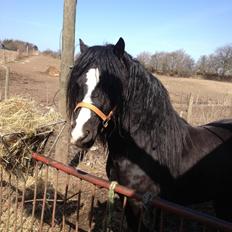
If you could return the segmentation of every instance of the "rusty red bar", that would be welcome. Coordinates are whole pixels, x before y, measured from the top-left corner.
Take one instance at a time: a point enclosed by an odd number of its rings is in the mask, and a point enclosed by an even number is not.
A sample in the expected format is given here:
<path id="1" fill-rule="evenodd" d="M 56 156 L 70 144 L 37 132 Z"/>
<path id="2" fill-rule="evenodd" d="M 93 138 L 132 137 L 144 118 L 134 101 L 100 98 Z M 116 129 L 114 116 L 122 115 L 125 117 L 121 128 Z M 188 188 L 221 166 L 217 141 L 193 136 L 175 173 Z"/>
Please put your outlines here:
<path id="1" fill-rule="evenodd" d="M 153 206 L 157 208 L 164 209 L 164 210 L 179 216 L 192 220 L 197 221 L 203 224 L 216 229 L 220 229 L 224 231 L 232 232 L 232 223 L 228 222 L 222 220 L 194 210 L 170 202 L 157 197 L 153 202 Z M 63 164 L 63 163 L 59 162 L 47 157 L 33 153 L 32 156 L 34 159 L 52 167 L 62 171 L 68 174 L 79 178 L 98 186 L 104 188 L 109 189 L 110 185 L 110 182 L 104 179 L 95 176 L 83 171 Z M 118 184 L 115 189 L 115 192 L 131 198 L 133 198 L 139 201 L 142 201 L 142 195 L 138 194 L 135 190 L 128 188 Z"/>
<path id="2" fill-rule="evenodd" d="M 48 157 L 47 157 L 33 153 L 32 156 L 34 159 L 52 167 L 53 167 L 66 173 L 79 178 L 86 181 L 96 185 L 104 188 L 109 189 L 110 185 L 110 182 L 104 179 L 97 177 L 79 169 L 76 169 L 70 166 L 66 165 L 65 165 L 62 163 L 54 160 Z M 114 191 L 122 194 L 128 197 L 132 197 L 138 200 L 141 200 L 141 197 L 133 190 L 128 188 L 121 185 L 117 185 Z"/>

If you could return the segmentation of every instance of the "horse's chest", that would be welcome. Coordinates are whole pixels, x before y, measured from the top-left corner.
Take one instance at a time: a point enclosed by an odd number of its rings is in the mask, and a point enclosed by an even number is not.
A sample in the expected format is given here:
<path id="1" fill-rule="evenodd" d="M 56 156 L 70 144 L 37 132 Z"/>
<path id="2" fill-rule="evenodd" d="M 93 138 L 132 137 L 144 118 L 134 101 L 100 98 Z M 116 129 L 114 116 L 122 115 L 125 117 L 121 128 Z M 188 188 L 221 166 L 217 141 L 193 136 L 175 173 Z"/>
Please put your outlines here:
<path id="1" fill-rule="evenodd" d="M 156 194 L 158 194 L 160 190 L 159 186 L 154 184 L 154 183 L 148 175 L 137 165 L 133 163 L 126 159 L 119 159 L 121 160 L 114 161 L 114 165 L 116 168 L 117 175 L 119 183 L 125 186 L 135 189 L 139 192 L 143 193 L 148 192 L 156 192 Z"/>

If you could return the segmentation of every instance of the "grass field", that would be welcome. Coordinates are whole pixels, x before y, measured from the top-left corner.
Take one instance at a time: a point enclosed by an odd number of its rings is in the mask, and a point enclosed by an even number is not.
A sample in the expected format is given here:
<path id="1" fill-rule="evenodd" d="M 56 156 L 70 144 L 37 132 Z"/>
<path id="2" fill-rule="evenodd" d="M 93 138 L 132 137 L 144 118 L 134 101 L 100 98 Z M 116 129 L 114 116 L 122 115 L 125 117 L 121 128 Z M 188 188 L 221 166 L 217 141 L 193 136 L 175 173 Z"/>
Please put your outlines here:
<path id="1" fill-rule="evenodd" d="M 208 122 L 225 118 L 232 118 L 232 83 L 213 81 L 197 79 L 187 78 L 176 78 L 164 76 L 157 76 L 162 82 L 168 90 L 174 107 L 181 116 L 188 120 L 190 124 L 197 125 L 208 123 Z M 189 117 L 187 117 L 189 106 L 190 101 L 192 101 L 192 107 Z"/>

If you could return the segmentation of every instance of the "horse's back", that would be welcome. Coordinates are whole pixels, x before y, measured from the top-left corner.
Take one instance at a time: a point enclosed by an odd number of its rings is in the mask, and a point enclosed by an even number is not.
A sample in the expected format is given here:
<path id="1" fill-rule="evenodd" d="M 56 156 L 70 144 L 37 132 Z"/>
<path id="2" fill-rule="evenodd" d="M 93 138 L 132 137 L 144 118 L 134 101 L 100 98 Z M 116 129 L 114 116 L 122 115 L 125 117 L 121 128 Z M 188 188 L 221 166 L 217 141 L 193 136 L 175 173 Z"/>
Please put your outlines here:
<path id="1" fill-rule="evenodd" d="M 212 122 L 209 123 L 203 126 L 215 127 L 216 128 L 220 128 L 228 130 L 232 133 L 232 118 L 230 119 L 225 119 Z"/>
<path id="2" fill-rule="evenodd" d="M 232 133 L 232 119 L 224 119 L 222 120 L 211 122 L 207 124 L 200 126 L 201 127 L 205 128 L 207 130 L 213 135 L 223 142 L 226 142 L 230 137 L 231 139 Z"/>
<path id="3" fill-rule="evenodd" d="M 232 178 L 232 136 L 228 140 L 222 143 L 210 153 L 203 158 L 198 162 L 190 169 L 185 173 L 178 178 L 175 185 L 173 198 L 179 203 L 188 204 L 201 202 L 203 201 L 216 199 L 220 197 L 226 196 L 232 194 L 232 184 L 231 186 Z"/>

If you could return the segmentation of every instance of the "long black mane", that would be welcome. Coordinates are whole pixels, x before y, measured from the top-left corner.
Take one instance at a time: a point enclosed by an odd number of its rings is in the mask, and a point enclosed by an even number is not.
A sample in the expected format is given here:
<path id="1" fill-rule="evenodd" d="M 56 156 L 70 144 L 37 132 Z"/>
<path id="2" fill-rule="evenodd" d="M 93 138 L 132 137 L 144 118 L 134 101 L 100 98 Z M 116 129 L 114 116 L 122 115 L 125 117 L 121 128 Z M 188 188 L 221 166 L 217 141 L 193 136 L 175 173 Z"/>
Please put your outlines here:
<path id="1" fill-rule="evenodd" d="M 187 146 L 187 142 L 190 141 L 188 132 L 187 123 L 181 118 L 179 116 L 173 108 L 168 92 L 159 80 L 144 68 L 144 66 L 129 56 L 125 56 L 125 58 L 130 65 L 129 74 L 129 78 L 128 91 L 125 99 L 122 116 L 122 120 L 124 125 L 130 133 L 132 137 L 140 147 L 144 149 L 147 153 L 152 155 L 154 159 L 159 160 L 161 164 L 165 164 L 170 168 L 174 175 L 178 175 L 179 166 L 184 146 Z"/>
<path id="2" fill-rule="evenodd" d="M 120 60 L 115 56 L 113 49 L 113 45 L 108 45 L 104 46 L 96 46 L 88 48 L 85 52 L 80 55 L 76 62 L 71 74 L 67 88 L 67 108 L 70 116 L 78 100 L 78 91 L 82 91 L 77 83 L 77 79 L 91 67 L 98 67 L 102 77 L 104 90 L 109 96 L 112 102 L 117 102 L 117 110 L 115 116 L 116 127 L 120 130 L 123 128 L 128 133 L 138 146 L 146 151 L 146 153 L 152 155 L 154 159 L 159 160 L 161 164 L 167 165 L 172 171 L 174 175 L 178 174 L 179 165 L 183 149 L 188 139 L 188 130 L 185 121 L 181 119 L 173 108 L 167 91 L 160 81 L 145 69 L 144 66 L 125 52 L 123 56 Z"/>

